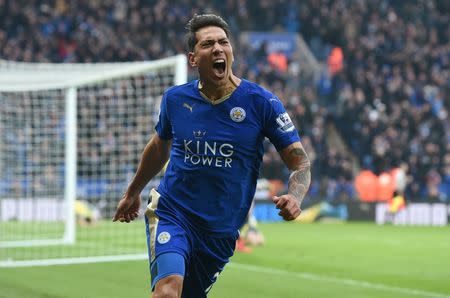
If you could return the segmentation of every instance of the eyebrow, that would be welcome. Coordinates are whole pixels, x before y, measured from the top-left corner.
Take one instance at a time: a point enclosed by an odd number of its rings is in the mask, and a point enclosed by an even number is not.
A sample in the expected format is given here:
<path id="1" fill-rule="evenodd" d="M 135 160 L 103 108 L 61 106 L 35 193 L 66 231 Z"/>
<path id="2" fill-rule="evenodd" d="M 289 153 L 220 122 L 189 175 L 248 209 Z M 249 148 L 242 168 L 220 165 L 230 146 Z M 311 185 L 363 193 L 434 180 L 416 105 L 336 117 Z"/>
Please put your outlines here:
<path id="1" fill-rule="evenodd" d="M 213 42 L 216 40 L 212 38 L 207 38 L 209 39 L 206 39 L 200 42 L 201 44 Z M 226 40 L 228 40 L 228 37 L 224 37 L 217 40 L 219 42 Z"/>

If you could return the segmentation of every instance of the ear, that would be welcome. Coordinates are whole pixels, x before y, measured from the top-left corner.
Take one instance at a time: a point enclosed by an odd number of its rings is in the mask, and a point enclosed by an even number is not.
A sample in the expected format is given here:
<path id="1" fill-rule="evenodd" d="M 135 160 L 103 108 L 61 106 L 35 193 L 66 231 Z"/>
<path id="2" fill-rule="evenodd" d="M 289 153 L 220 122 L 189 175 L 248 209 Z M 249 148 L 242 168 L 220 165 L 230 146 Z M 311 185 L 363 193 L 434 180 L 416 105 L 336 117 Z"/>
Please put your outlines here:
<path id="1" fill-rule="evenodd" d="M 192 67 L 196 67 L 197 65 L 197 61 L 195 60 L 197 60 L 194 54 L 194 52 L 189 52 L 188 55 L 188 59 L 189 63 Z"/>

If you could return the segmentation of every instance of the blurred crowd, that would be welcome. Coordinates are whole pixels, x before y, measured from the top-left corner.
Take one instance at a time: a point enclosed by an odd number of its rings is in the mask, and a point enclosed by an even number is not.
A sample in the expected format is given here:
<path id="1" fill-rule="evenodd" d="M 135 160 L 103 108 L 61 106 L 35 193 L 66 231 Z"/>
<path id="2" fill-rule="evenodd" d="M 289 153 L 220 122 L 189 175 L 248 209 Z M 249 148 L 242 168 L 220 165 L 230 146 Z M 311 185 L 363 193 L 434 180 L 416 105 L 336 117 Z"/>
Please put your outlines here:
<path id="1" fill-rule="evenodd" d="M 184 26 L 194 13 L 214 12 L 223 16 L 230 23 L 235 54 L 235 73 L 263 85 L 276 94 L 284 103 L 299 131 L 304 145 L 313 163 L 313 182 L 310 195 L 333 203 L 357 199 L 353 184 L 355 166 L 352 157 L 356 157 L 357 165 L 378 174 L 402 163 L 408 164 L 408 183 L 406 195 L 409 200 L 425 200 L 450 201 L 450 66 L 450 2 L 445 0 L 388 1 L 310 0 L 301 1 L 289 0 L 194 0 L 92 0 L 16 1 L 0 0 L 0 59 L 33 62 L 103 62 L 151 60 L 186 52 L 183 40 Z M 289 59 L 287 70 L 281 70 L 268 62 L 268 52 L 263 46 L 256 50 L 239 41 L 239 34 L 244 31 L 300 32 L 319 61 L 327 66 L 317 80 L 307 79 L 301 76 L 301 67 L 295 59 Z M 261 172 L 262 178 L 287 180 L 288 173 L 273 146 L 267 145 Z M 330 145 L 327 139 L 329 125 L 335 125 L 347 145 L 348 150 L 341 150 Z M 103 144 L 93 146 L 86 149 L 78 158 L 87 162 L 96 156 L 102 156 Z M 343 62 L 336 67 L 330 59 L 337 52 Z"/>
<path id="2" fill-rule="evenodd" d="M 406 190 L 406 197 L 412 199 L 424 198 L 434 201 L 445 201 L 450 199 L 450 118 L 448 114 L 450 108 L 450 1 L 328 1 L 327 5 L 313 4 L 305 14 L 303 34 L 316 47 L 324 48 L 321 43 L 341 48 L 346 61 L 341 70 L 321 78 L 320 86 L 330 86 L 318 89 L 321 99 L 331 112 L 336 124 L 351 149 L 358 157 L 362 167 L 371 170 L 376 174 L 380 174 L 403 163 L 407 165 L 410 178 Z"/>

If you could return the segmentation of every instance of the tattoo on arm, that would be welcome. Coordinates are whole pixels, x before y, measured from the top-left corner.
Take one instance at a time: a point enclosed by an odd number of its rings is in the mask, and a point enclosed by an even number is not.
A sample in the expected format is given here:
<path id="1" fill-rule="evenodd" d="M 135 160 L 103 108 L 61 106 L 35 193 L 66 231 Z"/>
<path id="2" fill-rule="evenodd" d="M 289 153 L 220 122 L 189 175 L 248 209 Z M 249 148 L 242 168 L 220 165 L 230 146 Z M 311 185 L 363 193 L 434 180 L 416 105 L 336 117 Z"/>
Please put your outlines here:
<path id="1" fill-rule="evenodd" d="M 293 148 L 289 154 L 300 158 L 300 162 L 296 170 L 293 171 L 290 176 L 288 186 L 288 193 L 294 195 L 301 205 L 301 203 L 309 188 L 311 180 L 310 163 L 309 159 L 306 153 L 303 149 L 299 148 Z"/>

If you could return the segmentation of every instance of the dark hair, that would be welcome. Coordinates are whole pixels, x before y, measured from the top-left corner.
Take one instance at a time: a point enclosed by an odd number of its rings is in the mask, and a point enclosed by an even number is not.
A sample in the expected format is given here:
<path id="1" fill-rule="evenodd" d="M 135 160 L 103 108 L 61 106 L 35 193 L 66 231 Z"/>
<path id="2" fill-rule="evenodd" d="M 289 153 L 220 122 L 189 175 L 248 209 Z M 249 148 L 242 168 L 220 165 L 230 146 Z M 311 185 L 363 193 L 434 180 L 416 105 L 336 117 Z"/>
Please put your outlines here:
<path id="1" fill-rule="evenodd" d="M 213 14 L 195 14 L 189 21 L 186 26 L 187 32 L 185 37 L 188 50 L 192 52 L 197 42 L 196 33 L 199 30 L 204 27 L 210 26 L 214 26 L 219 27 L 225 31 L 227 37 L 229 38 L 231 34 L 230 31 L 229 26 L 225 20 L 221 17 L 217 15 Z"/>

